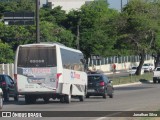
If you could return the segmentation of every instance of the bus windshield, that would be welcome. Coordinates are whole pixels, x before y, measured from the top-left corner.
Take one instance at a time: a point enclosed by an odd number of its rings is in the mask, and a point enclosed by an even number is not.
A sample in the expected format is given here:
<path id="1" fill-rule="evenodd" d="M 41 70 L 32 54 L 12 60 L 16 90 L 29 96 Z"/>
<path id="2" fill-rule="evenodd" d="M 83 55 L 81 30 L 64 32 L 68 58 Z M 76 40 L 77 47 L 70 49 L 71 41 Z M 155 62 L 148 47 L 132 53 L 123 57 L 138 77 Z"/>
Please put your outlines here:
<path id="1" fill-rule="evenodd" d="M 56 48 L 54 47 L 20 47 L 19 50 L 18 57 L 18 61 L 17 66 L 20 67 L 55 67 L 57 66 L 56 55 Z"/>

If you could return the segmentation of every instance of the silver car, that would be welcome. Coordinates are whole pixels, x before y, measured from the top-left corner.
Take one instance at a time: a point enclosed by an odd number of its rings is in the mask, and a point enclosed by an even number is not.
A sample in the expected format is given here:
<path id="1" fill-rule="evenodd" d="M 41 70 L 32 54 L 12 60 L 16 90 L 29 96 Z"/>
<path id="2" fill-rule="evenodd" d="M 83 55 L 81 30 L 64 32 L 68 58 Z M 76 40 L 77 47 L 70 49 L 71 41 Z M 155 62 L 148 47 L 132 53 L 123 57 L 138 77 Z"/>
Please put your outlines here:
<path id="1" fill-rule="evenodd" d="M 129 75 L 135 75 L 135 74 L 137 70 L 137 66 L 133 66 L 129 71 Z M 141 71 L 140 75 L 144 74 L 144 69 L 141 69 Z"/>
<path id="2" fill-rule="evenodd" d="M 3 105 L 3 92 L 1 88 L 0 89 L 0 109 L 2 109 Z"/>

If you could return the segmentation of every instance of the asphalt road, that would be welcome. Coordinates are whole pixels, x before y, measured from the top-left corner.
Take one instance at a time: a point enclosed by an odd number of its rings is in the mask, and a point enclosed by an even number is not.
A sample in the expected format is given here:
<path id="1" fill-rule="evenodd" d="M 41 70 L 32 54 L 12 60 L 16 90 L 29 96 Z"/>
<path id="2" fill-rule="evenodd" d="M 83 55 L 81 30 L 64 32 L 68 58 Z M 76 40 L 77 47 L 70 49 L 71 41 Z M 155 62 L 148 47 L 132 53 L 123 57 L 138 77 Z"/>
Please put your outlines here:
<path id="1" fill-rule="evenodd" d="M 44 104 L 42 100 L 40 99 L 38 100 L 36 104 L 26 105 L 24 101 L 24 98 L 21 98 L 19 102 L 14 102 L 12 99 L 10 102 L 4 103 L 4 107 L 3 107 L 2 111 L 116 111 L 111 114 L 119 114 L 119 112 L 128 111 L 146 111 L 150 110 L 152 111 L 160 109 L 160 97 L 159 93 L 160 89 L 160 84 L 146 83 L 141 83 L 143 84 L 132 85 L 119 87 L 115 87 L 114 98 L 110 98 L 104 99 L 101 97 L 91 97 L 83 102 L 79 102 L 79 100 L 77 99 L 72 99 L 72 100 L 71 104 L 60 103 L 59 101 L 51 100 L 48 104 Z M 112 119 L 105 116 L 107 115 L 102 116 L 98 116 L 93 118 L 89 118 L 91 117 L 96 114 L 92 113 L 88 113 L 90 117 L 88 118 L 83 118 L 84 119 L 104 120 L 107 119 L 111 120 Z M 38 120 L 45 120 L 43 119 L 50 120 L 50 119 L 61 120 L 62 118 L 61 117 L 51 118 L 33 118 L 31 119 Z M 67 118 L 63 117 L 64 120 L 65 119 L 69 120 L 72 118 Z M 77 120 L 82 119 L 81 117 L 79 117 L 75 119 Z M 2 120 L 5 118 L 0 118 L 0 120 Z M 63 116 L 64 113 L 62 113 L 62 117 Z M 18 118 L 14 118 L 15 120 Z"/>

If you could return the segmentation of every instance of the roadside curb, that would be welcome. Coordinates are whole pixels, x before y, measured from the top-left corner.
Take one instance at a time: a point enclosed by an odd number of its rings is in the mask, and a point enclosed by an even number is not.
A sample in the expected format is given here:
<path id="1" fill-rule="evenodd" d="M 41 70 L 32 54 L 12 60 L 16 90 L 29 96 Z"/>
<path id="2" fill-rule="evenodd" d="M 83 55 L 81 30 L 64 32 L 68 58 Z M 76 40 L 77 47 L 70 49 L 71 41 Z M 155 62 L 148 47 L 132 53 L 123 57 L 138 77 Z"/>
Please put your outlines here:
<path id="1" fill-rule="evenodd" d="M 136 82 L 134 83 L 130 83 L 117 85 L 113 85 L 113 87 L 121 87 L 126 86 L 135 85 L 142 84 L 142 82 Z"/>
<path id="2" fill-rule="evenodd" d="M 113 85 L 113 87 L 120 87 L 133 85 L 144 84 L 141 82 L 136 82 L 134 83 L 129 83 L 125 84 Z M 152 83 L 152 80 L 150 80 L 149 83 Z"/>

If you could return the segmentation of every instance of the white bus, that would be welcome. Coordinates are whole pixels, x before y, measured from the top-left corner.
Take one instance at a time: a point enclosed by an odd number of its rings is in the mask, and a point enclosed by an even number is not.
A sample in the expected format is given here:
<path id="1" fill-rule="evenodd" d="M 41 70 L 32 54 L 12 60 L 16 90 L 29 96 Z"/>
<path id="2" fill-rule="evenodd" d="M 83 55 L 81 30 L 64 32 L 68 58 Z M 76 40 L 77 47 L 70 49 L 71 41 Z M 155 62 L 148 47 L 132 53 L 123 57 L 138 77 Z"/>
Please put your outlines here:
<path id="1" fill-rule="evenodd" d="M 17 95 L 24 95 L 26 104 L 35 103 L 37 98 L 43 98 L 43 99 L 46 103 L 48 102 L 50 98 L 57 99 L 58 99 L 62 102 L 69 103 L 71 102 L 71 97 L 77 97 L 80 101 L 84 101 L 85 93 L 86 95 L 87 81 L 87 75 L 84 69 L 84 58 L 82 52 L 78 50 L 67 47 L 61 44 L 55 43 L 38 43 L 34 44 L 30 44 L 22 45 L 18 46 L 15 57 L 14 72 L 14 78 L 16 82 Z"/>

